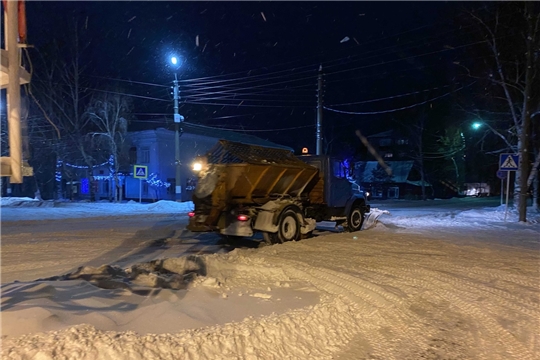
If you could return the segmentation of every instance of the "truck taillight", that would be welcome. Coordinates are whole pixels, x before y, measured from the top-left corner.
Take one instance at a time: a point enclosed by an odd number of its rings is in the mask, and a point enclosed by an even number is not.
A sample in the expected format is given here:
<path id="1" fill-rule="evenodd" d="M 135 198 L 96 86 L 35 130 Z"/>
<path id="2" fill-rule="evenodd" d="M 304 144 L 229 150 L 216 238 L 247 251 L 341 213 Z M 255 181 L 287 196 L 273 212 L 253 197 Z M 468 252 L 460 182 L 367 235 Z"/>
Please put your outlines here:
<path id="1" fill-rule="evenodd" d="M 195 212 L 188 212 L 188 216 L 191 217 L 195 216 Z"/>
<path id="2" fill-rule="evenodd" d="M 246 221 L 250 218 L 246 215 L 238 215 L 237 218 L 238 221 Z"/>

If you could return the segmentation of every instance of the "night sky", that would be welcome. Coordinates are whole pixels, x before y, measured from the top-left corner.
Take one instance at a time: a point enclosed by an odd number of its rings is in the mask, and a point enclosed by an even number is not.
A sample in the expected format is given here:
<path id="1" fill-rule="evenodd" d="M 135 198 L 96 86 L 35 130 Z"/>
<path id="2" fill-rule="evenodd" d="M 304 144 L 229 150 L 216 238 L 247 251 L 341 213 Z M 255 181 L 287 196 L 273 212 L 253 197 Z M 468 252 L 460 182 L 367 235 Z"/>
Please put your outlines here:
<path id="1" fill-rule="evenodd" d="M 324 110 L 324 131 L 326 139 L 333 140 L 332 152 L 338 152 L 349 143 L 358 143 L 353 130 L 360 129 L 367 134 L 386 130 L 415 116 L 425 107 L 445 109 L 453 96 L 447 96 L 408 110 L 391 112 L 386 111 L 436 98 L 467 85 L 462 69 L 454 64 L 467 56 L 468 45 L 477 40 L 476 30 L 456 21 L 463 10 L 486 5 L 481 3 L 439 2 L 143 2 L 43 2 L 27 1 L 28 39 L 35 47 L 30 54 L 35 57 L 54 39 L 67 43 L 77 21 L 81 42 L 85 47 L 83 57 L 87 68 L 84 74 L 92 88 L 103 90 L 119 87 L 135 100 L 130 130 L 171 126 L 173 108 L 170 90 L 175 71 L 180 79 L 181 99 L 180 112 L 187 122 L 208 126 L 240 130 L 299 149 L 304 146 L 315 149 L 316 100 L 317 70 L 322 63 L 325 81 L 324 100 L 326 107 L 348 112 L 367 112 L 375 114 L 353 115 Z M 180 69 L 173 69 L 168 62 L 173 53 L 184 60 Z"/>

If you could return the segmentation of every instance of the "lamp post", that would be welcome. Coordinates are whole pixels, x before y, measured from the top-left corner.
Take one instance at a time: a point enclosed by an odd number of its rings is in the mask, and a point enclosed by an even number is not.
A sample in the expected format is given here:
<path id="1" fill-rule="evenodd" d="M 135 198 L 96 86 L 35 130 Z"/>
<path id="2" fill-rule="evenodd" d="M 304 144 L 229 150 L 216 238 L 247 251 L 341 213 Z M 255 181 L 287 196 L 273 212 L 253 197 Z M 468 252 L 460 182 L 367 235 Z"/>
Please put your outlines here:
<path id="1" fill-rule="evenodd" d="M 175 71 L 175 79 L 173 83 L 173 90 L 174 112 L 175 134 L 175 167 L 176 171 L 175 180 L 175 201 L 182 201 L 181 196 L 182 188 L 181 184 L 180 143 L 180 123 L 184 120 L 183 116 L 179 114 L 178 104 L 179 98 L 179 89 L 177 75 Z M 176 67 L 178 66 L 178 58 L 172 56 L 171 61 L 172 65 Z"/>

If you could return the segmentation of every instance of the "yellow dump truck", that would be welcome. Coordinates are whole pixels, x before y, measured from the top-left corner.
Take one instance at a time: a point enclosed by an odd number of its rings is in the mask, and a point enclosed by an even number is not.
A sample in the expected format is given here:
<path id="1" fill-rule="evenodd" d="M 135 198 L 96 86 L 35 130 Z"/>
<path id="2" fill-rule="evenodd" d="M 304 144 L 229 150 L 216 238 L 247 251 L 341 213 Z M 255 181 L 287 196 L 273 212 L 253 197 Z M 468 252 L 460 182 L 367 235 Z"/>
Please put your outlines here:
<path id="1" fill-rule="evenodd" d="M 304 156 L 296 157 L 290 150 L 250 145 L 221 139 L 205 156 L 198 158 L 194 164 L 194 169 L 198 174 L 198 182 L 193 194 L 194 211 L 189 213 L 190 218 L 187 228 L 193 232 L 214 231 L 229 239 L 240 237 L 251 237 L 256 232 L 261 232 L 265 241 L 272 244 L 304 238 L 311 234 L 319 221 L 333 221 L 350 231 L 357 231 L 361 229 L 365 214 L 371 210 L 362 191 L 354 191 L 343 168 L 343 163 L 327 156 Z"/>

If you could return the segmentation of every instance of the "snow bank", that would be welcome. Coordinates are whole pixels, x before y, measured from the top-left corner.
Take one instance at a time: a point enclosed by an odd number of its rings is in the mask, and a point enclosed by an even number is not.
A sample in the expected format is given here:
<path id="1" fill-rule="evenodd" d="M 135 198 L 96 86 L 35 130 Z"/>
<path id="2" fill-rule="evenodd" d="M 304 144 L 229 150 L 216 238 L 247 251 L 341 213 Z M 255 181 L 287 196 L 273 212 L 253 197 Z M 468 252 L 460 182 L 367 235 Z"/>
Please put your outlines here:
<path id="1" fill-rule="evenodd" d="M 153 203 L 140 203 L 132 201 L 124 203 L 111 203 L 107 201 L 101 202 L 65 202 L 39 201 L 35 199 L 25 198 L 2 198 L 2 207 L 1 209 L 2 221 L 37 220 L 79 218 L 87 218 L 135 215 L 156 214 L 176 214 L 183 215 L 192 210 L 194 206 L 192 202 L 179 202 L 163 200 Z"/>

